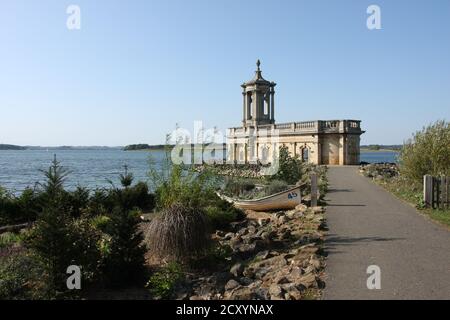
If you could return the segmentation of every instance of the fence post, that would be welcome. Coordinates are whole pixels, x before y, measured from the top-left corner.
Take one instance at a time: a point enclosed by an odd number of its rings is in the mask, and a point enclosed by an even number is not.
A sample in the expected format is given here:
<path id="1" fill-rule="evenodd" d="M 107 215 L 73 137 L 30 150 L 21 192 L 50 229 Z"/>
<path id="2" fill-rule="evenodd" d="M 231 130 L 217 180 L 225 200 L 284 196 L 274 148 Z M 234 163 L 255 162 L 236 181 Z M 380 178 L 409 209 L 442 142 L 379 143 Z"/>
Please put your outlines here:
<path id="1" fill-rule="evenodd" d="M 312 173 L 311 176 L 311 207 L 316 207 L 317 205 L 317 193 L 318 189 L 317 182 L 317 175 L 316 173 Z"/>
<path id="2" fill-rule="evenodd" d="M 424 175 L 423 188 L 424 186 L 423 192 L 424 202 L 427 207 L 429 207 L 433 205 L 433 177 L 430 175 Z"/>
<path id="3" fill-rule="evenodd" d="M 441 176 L 441 184 L 440 182 L 441 188 L 441 208 L 444 209 L 449 207 L 448 191 L 449 187 L 449 177 L 443 176 Z"/>
<path id="4" fill-rule="evenodd" d="M 435 201 L 433 207 L 435 209 L 439 209 L 440 207 L 440 201 L 441 203 L 440 194 L 441 187 L 440 184 L 440 178 L 436 177 L 437 178 L 433 178 L 433 182 Z"/>

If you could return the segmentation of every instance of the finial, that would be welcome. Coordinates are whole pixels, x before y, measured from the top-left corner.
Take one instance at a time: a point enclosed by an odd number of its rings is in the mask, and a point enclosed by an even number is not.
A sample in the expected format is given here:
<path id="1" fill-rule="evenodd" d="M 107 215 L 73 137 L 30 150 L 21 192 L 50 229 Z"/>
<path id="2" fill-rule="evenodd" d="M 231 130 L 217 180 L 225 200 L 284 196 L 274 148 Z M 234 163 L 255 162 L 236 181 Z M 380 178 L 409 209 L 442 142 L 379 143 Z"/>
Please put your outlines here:
<path id="1" fill-rule="evenodd" d="M 260 71 L 260 63 L 261 65 L 259 58 L 256 63 L 257 67 L 257 71 Z"/>

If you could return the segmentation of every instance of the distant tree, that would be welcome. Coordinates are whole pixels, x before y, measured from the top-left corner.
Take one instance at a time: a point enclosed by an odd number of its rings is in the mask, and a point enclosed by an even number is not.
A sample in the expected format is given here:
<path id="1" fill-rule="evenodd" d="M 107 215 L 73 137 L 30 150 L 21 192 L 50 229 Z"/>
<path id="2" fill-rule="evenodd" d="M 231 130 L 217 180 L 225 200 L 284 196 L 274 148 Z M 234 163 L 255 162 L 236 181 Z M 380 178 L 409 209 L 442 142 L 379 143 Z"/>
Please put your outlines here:
<path id="1" fill-rule="evenodd" d="M 377 151 L 381 149 L 381 146 L 379 145 L 369 145 L 368 149 L 371 150 Z"/>

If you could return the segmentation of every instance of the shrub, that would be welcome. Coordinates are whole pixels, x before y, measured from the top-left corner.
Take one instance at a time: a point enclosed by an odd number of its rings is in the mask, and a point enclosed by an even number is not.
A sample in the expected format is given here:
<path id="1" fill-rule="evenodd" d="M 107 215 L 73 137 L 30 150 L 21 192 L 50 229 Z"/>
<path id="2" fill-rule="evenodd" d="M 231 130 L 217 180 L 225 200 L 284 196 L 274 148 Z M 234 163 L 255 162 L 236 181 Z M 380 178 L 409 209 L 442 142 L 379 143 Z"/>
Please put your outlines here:
<path id="1" fill-rule="evenodd" d="M 450 175 L 450 123 L 443 120 L 430 125 L 422 130 L 415 133 L 412 139 L 406 142 L 403 146 L 399 155 L 400 173 L 412 181 L 421 183 L 424 175 L 429 174 L 434 176 L 445 175 Z"/>
<path id="2" fill-rule="evenodd" d="M 22 248 L 9 248 L 7 253 L 4 248 L 0 254 L 0 300 L 9 299 L 46 299 L 50 298 L 49 290 L 47 279 L 48 274 L 46 272 L 44 267 L 36 257 L 30 252 Z"/>
<path id="3" fill-rule="evenodd" d="M 151 159 L 149 160 L 150 164 L 150 169 L 149 174 L 151 187 L 155 192 L 155 206 L 157 210 L 165 209 L 177 204 L 181 204 L 193 208 L 200 208 L 205 206 L 205 201 L 214 196 L 220 180 L 216 174 L 210 169 L 206 169 L 200 172 L 196 171 L 194 166 L 187 166 L 179 164 L 173 164 L 170 159 L 170 150 L 166 149 L 165 156 L 158 165 Z"/>
<path id="4" fill-rule="evenodd" d="M 153 274 L 150 278 L 146 285 L 149 289 L 151 293 L 155 298 L 159 298 L 166 299 L 170 298 L 172 294 L 177 283 L 182 280 L 183 276 L 182 270 L 180 265 L 174 262 L 171 262 L 166 266 L 159 271 Z"/>
<path id="5" fill-rule="evenodd" d="M 273 180 L 269 182 L 269 183 L 264 189 L 265 196 L 267 196 L 286 190 L 290 187 L 289 186 L 287 182 L 280 180 Z"/>
<path id="6" fill-rule="evenodd" d="M 244 213 L 240 210 L 236 208 L 231 204 L 226 201 L 222 200 L 216 196 L 214 200 L 210 205 L 205 207 L 205 212 L 210 224 L 212 229 L 226 229 L 230 223 L 236 221 L 244 219 Z"/>
<path id="7" fill-rule="evenodd" d="M 131 201 L 134 206 L 144 211 L 150 211 L 154 209 L 155 203 L 155 198 L 153 194 L 149 192 L 149 189 L 147 184 L 143 182 L 139 182 L 126 191 L 130 193 Z"/>
<path id="8" fill-rule="evenodd" d="M 136 281 L 141 280 L 145 261 L 144 256 L 146 249 L 143 243 L 143 235 L 138 229 L 140 221 L 139 216 L 139 211 L 131 211 L 119 206 L 115 208 L 110 216 L 110 221 L 106 227 L 107 233 L 110 238 L 108 245 L 103 251 L 107 253 L 102 264 L 106 279 L 111 286 L 121 286 L 130 281 Z"/>
<path id="9" fill-rule="evenodd" d="M 66 292 L 66 268 L 71 265 L 77 265 L 83 269 L 83 282 L 88 283 L 98 275 L 98 267 L 100 259 L 100 254 L 97 245 L 101 238 L 99 232 L 93 228 L 88 219 L 84 218 L 74 218 L 68 200 L 68 194 L 62 186 L 67 172 L 60 165 L 55 158 L 50 168 L 45 173 L 47 178 L 46 182 L 42 184 L 45 203 L 43 211 L 39 216 L 37 222 L 30 232 L 26 240 L 27 247 L 31 249 L 41 261 L 49 276 L 49 287 L 51 288 L 53 297 L 59 297 Z M 84 190 L 80 189 L 76 194 L 80 195 L 80 199 L 85 198 Z"/>
<path id="10" fill-rule="evenodd" d="M 85 212 L 89 202 L 89 196 L 90 190 L 84 187 L 78 186 L 74 191 L 70 192 L 63 190 L 61 192 L 61 196 L 60 205 L 62 209 L 66 212 L 72 217 L 76 218 L 81 216 Z"/>
<path id="11" fill-rule="evenodd" d="M 280 180 L 285 181 L 289 184 L 295 184 L 302 179 L 302 170 L 303 164 L 301 160 L 296 155 L 295 157 L 291 156 L 286 146 L 281 146 L 279 153 L 279 164 L 278 171 L 268 179 L 273 180 Z"/>
<path id="12" fill-rule="evenodd" d="M 241 196 L 242 194 L 247 193 L 255 189 L 256 185 L 255 186 L 255 182 L 253 179 L 239 178 L 230 178 L 232 179 L 228 179 L 225 185 L 223 192 L 228 195 L 233 197 L 234 196 Z"/>
<path id="13" fill-rule="evenodd" d="M 195 209 L 191 207 L 175 204 L 170 207 L 165 209 L 150 222 L 146 234 L 146 242 L 151 252 L 156 255 L 162 258 L 177 259 L 186 260 L 192 257 L 201 256 L 209 246 L 210 242 L 208 230 L 208 222 L 205 213 L 200 209 Z"/>
<path id="14" fill-rule="evenodd" d="M 92 194 L 90 198 L 88 206 L 86 209 L 87 213 L 92 216 L 101 215 L 107 214 L 107 213 L 111 212 L 114 207 L 114 202 L 108 190 L 102 188 L 100 189 L 95 189 Z"/>
<path id="15" fill-rule="evenodd" d="M 152 178 L 155 187 L 156 209 L 164 209 L 176 204 L 181 204 L 193 208 L 198 208 L 203 206 L 205 201 L 206 200 L 214 195 L 214 191 L 217 183 L 216 177 L 207 171 L 199 173 L 195 172 L 192 168 L 188 168 L 180 165 L 173 165 L 168 176 L 164 177 Z"/>
<path id="16" fill-rule="evenodd" d="M 66 271 L 68 266 L 75 265 L 81 267 L 83 274 L 83 282 L 87 284 L 94 280 L 98 275 L 98 268 L 100 260 L 100 253 L 96 245 L 100 240 L 100 235 L 98 231 L 92 227 L 87 219 L 73 219 L 64 212 L 54 207 L 48 207 L 41 215 L 26 240 L 27 247 L 34 251 L 43 264 L 49 275 L 49 282 L 52 289 L 54 297 L 58 297 L 66 291 Z"/>
<path id="17" fill-rule="evenodd" d="M 22 240 L 21 236 L 15 233 L 11 232 L 5 232 L 0 234 L 0 249 L 6 247 L 10 246 L 14 244 L 20 243 Z"/>

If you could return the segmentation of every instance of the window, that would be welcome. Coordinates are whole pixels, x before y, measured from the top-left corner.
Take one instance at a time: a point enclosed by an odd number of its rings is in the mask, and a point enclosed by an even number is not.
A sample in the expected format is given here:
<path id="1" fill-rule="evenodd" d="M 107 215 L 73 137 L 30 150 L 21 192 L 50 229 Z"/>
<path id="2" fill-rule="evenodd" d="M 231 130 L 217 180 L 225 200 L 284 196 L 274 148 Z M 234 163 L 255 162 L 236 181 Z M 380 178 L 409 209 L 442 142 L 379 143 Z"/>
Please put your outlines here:
<path id="1" fill-rule="evenodd" d="M 309 162 L 309 149 L 306 147 L 305 146 L 302 150 L 302 161 L 305 162 Z"/>

